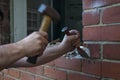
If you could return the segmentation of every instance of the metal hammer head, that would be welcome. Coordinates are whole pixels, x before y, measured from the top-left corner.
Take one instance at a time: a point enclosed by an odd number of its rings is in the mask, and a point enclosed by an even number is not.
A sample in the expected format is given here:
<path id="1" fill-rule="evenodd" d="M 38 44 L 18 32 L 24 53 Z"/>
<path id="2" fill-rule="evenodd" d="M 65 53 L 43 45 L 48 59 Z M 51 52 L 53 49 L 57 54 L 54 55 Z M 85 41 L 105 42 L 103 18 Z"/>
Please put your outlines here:
<path id="1" fill-rule="evenodd" d="M 66 26 L 62 28 L 61 32 L 64 32 L 68 30 L 68 27 Z"/>
<path id="2" fill-rule="evenodd" d="M 60 16 L 58 12 L 53 8 L 51 8 L 51 7 L 44 4 L 41 4 L 38 10 L 41 14 L 50 16 L 53 20 L 60 20 Z"/>

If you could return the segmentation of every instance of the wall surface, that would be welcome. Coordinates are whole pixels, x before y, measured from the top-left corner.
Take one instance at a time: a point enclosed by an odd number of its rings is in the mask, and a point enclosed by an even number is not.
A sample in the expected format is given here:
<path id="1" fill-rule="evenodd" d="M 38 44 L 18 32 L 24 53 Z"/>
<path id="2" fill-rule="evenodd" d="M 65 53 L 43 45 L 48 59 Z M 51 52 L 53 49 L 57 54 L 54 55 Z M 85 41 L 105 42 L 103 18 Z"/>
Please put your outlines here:
<path id="1" fill-rule="evenodd" d="M 97 76 L 98 76 L 98 78 L 105 80 L 120 80 L 120 44 L 120 0 L 83 0 L 83 6 L 84 10 L 83 15 L 83 22 L 84 28 L 83 33 L 83 37 L 86 44 L 90 49 L 91 50 L 91 54 L 92 60 L 84 60 L 82 63 L 82 70 L 83 72 Z M 106 78 L 108 79 L 105 79 Z"/>
<path id="2" fill-rule="evenodd" d="M 70 60 L 66 59 L 63 57 L 61 57 L 47 64 L 32 68 L 16 68 L 3 70 L 0 74 L 0 80 L 120 80 L 120 0 L 83 0 L 83 23 L 84 27 L 83 32 L 83 37 L 85 44 L 85 46 L 89 48 L 91 52 L 91 59 L 75 60 Z"/>

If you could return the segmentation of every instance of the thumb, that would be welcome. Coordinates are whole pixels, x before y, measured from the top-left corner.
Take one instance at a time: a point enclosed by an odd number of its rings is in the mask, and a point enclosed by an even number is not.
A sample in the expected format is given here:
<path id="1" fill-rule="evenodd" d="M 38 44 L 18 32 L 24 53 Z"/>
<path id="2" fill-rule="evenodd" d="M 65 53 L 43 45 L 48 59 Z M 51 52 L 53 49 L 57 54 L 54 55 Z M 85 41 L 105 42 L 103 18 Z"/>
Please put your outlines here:
<path id="1" fill-rule="evenodd" d="M 70 40 L 75 40 L 79 38 L 80 36 L 76 34 L 77 35 L 70 35 L 68 36 Z"/>

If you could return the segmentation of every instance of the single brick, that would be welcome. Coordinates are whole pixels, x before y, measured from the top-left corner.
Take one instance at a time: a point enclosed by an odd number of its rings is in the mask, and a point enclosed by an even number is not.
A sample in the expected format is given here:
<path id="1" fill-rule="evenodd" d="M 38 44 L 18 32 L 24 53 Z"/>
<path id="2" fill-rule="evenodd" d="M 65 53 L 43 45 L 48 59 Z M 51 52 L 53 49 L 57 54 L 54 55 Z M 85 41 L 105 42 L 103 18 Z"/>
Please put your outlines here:
<path id="1" fill-rule="evenodd" d="M 82 0 L 83 2 L 83 9 L 97 8 L 98 7 L 106 6 L 117 3 L 120 3 L 120 0 Z"/>
<path id="2" fill-rule="evenodd" d="M 84 26 L 89 25 L 95 25 L 100 23 L 100 11 L 97 9 L 93 9 L 95 10 L 86 11 L 88 12 L 83 12 L 83 24 Z"/>
<path id="3" fill-rule="evenodd" d="M 51 68 L 45 67 L 44 70 L 44 75 L 54 79 L 59 80 L 59 79 L 62 80 L 66 80 L 66 72 L 64 71 L 59 70 Z"/>
<path id="4" fill-rule="evenodd" d="M 111 23 L 109 24 L 114 23 L 119 23 L 120 21 L 120 6 L 115 7 L 107 8 L 103 9 L 103 11 L 102 22 L 106 24 Z"/>
<path id="5" fill-rule="evenodd" d="M 119 30 L 120 32 L 120 26 L 119 28 L 120 25 L 113 25 L 115 26 L 111 26 L 99 27 L 85 27 L 83 30 L 83 40 L 92 41 L 119 41 L 120 39 Z"/>
<path id="6" fill-rule="evenodd" d="M 71 59 L 73 60 L 67 59 L 64 57 L 62 57 L 55 60 L 55 65 L 56 67 L 60 67 L 66 69 L 74 70 L 77 71 L 81 71 L 81 61 L 76 59 Z"/>
<path id="7" fill-rule="evenodd" d="M 101 75 L 101 62 L 99 61 L 85 60 L 83 60 L 82 63 L 82 72 L 96 75 Z"/>
<path id="8" fill-rule="evenodd" d="M 120 78 L 120 63 L 116 63 L 108 62 L 102 62 L 102 76 L 105 77 L 114 78 L 115 80 L 119 80 Z"/>
<path id="9" fill-rule="evenodd" d="M 120 44 L 105 44 L 103 47 L 103 57 L 107 59 L 109 59 L 120 60 Z"/>

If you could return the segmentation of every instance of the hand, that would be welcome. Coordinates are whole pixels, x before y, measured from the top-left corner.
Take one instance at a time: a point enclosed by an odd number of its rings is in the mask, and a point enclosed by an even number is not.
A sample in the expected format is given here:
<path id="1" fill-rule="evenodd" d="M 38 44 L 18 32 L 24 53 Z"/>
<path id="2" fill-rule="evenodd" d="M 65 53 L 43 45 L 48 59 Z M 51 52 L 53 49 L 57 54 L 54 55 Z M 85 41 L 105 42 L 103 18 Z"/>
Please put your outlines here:
<path id="1" fill-rule="evenodd" d="M 48 43 L 48 39 L 47 41 L 48 37 L 48 34 L 45 32 L 42 31 L 38 32 L 34 32 L 22 40 L 16 43 L 19 48 L 21 48 L 21 54 L 25 54 L 25 56 L 30 57 L 34 56 L 39 55 L 39 56 L 43 54 L 43 52 L 45 49 Z"/>
<path id="2" fill-rule="evenodd" d="M 63 51 L 64 50 L 66 52 L 68 52 L 74 50 L 75 48 L 80 46 L 80 35 L 78 31 L 76 30 L 73 30 L 69 31 L 71 35 L 67 36 L 68 35 L 65 35 L 63 40 L 60 45 Z"/>

